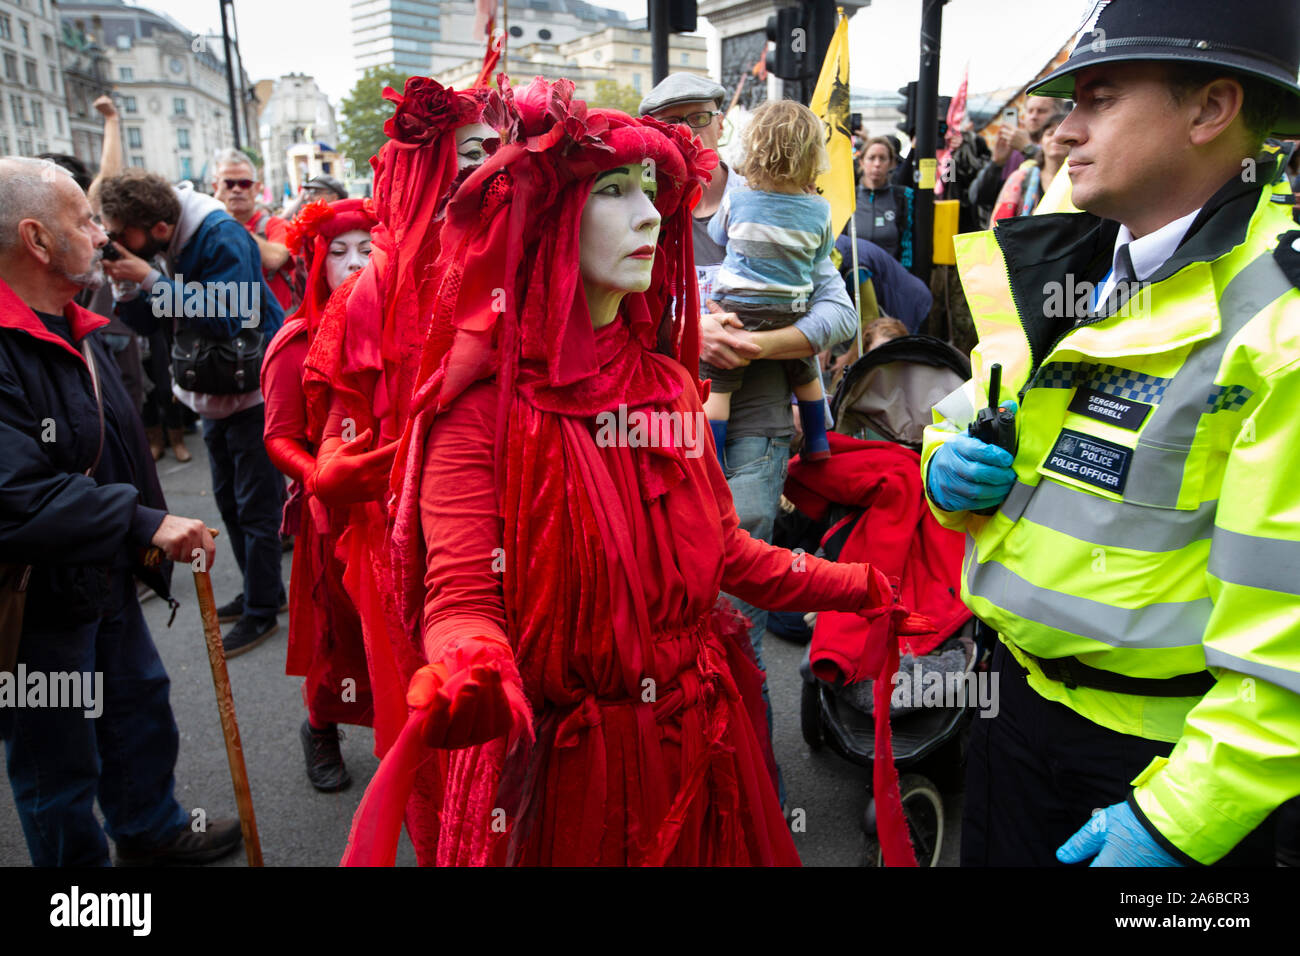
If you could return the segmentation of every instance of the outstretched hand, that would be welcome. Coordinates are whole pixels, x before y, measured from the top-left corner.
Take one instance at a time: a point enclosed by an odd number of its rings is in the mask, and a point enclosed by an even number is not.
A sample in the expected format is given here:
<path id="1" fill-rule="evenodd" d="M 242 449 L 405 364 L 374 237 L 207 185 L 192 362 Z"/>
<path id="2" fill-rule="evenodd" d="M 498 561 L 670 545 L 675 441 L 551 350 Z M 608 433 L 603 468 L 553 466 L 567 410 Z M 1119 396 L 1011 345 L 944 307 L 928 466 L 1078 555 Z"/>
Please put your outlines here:
<path id="1" fill-rule="evenodd" d="M 523 693 L 522 684 L 509 649 L 497 641 L 470 639 L 457 643 L 439 662 L 419 668 L 408 687 L 407 702 L 412 708 L 429 710 L 422 736 L 429 747 L 456 749 L 479 745 L 508 734 L 507 749 L 512 749 L 522 737 L 531 743 L 534 738 L 530 708 Z"/>

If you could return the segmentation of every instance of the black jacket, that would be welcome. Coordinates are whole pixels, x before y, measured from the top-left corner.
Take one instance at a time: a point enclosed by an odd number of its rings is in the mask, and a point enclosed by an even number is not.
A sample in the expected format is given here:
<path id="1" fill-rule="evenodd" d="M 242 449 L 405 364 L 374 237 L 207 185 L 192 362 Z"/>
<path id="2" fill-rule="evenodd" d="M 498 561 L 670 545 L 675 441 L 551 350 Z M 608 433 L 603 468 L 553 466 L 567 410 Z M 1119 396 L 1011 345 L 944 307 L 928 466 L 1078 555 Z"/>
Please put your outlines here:
<path id="1" fill-rule="evenodd" d="M 142 563 L 150 541 L 167 509 L 142 425 L 123 384 L 115 361 L 95 330 L 107 324 L 105 319 L 69 303 L 63 314 L 78 345 L 86 336 L 95 357 L 106 408 L 112 410 L 104 441 L 117 440 L 115 460 L 131 474 L 131 482 L 104 483 L 83 473 L 94 461 L 100 436 L 99 415 L 88 368 L 80 353 L 50 329 L 0 280 L 0 563 L 32 565 L 23 629 L 55 629 L 86 623 L 113 609 L 121 596 L 110 591 L 111 576 L 133 573 L 170 602 L 170 561 L 150 569 Z"/>

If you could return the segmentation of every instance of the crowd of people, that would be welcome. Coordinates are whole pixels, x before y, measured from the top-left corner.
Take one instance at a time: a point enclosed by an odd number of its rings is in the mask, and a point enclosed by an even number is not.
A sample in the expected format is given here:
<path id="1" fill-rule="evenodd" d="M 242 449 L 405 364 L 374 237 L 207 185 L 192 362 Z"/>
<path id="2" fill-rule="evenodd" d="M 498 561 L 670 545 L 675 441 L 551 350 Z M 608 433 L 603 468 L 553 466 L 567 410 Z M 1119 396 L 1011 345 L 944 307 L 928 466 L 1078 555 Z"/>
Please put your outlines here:
<path id="1" fill-rule="evenodd" d="M 815 184 L 828 163 L 821 122 L 806 106 L 778 100 L 756 110 L 734 167 L 717 155 L 727 91 L 709 78 L 683 72 L 656 84 L 632 116 L 582 104 L 567 79 L 451 90 L 420 76 L 394 92 L 370 199 L 352 199 L 335 179 L 316 176 L 278 216 L 263 205 L 256 161 L 233 149 L 214 157 L 212 195 L 122 166 L 111 99 L 98 102 L 108 133 L 99 175 L 46 159 L 0 158 L 0 673 L 103 673 L 104 713 L 0 708 L 11 787 L 34 864 L 79 865 L 127 864 L 206 863 L 238 848 L 238 822 L 218 820 L 196 833 L 173 795 L 178 736 L 165 674 L 138 603 L 146 587 L 171 604 L 171 567 L 233 554 L 244 586 L 218 607 L 226 657 L 263 647 L 288 612 L 287 673 L 303 677 L 300 740 L 311 786 L 334 793 L 353 783 L 339 748 L 339 724 L 373 727 L 378 767 L 354 820 L 343 863 L 392 864 L 403 823 L 421 864 L 796 864 L 762 652 L 770 612 L 842 611 L 865 620 L 872 658 L 941 636 L 939 622 L 903 605 L 901 583 L 870 563 L 835 562 L 772 544 L 794 447 L 805 469 L 834 458 L 828 395 L 862 354 L 926 329 L 930 290 L 911 274 L 916 187 L 893 136 L 861 139 L 854 230 L 840 232 Z M 1103 9 L 1097 30 L 1137 38 L 1107 54 L 1084 36 L 1066 64 L 1031 86 L 1020 123 L 1005 122 L 990 147 L 968 130 L 945 131 L 961 225 L 957 260 L 979 337 L 967 385 L 938 402 L 913 465 L 925 520 L 967 536 L 961 598 L 988 629 L 1001 708 L 973 730 L 962 840 L 965 865 L 1265 863 L 1285 843 L 1300 785 L 1300 676 L 1294 602 L 1299 535 L 1280 453 L 1291 446 L 1300 254 L 1281 135 L 1300 135 L 1300 40 L 1219 23 L 1210 3 L 1189 22 L 1258 58 L 1194 53 L 1164 65 L 1161 35 L 1133 12 L 1162 2 L 1133 0 Z M 168 450 L 184 463 L 191 423 L 202 435 L 224 533 L 168 511 L 154 465 Z M 997 367 L 1016 439 L 999 446 L 969 430 Z M 1043 298 L 1067 276 L 1097 289 L 1081 315 L 1053 316 Z M 1115 321 L 1131 298 L 1156 293 L 1138 324 Z"/>

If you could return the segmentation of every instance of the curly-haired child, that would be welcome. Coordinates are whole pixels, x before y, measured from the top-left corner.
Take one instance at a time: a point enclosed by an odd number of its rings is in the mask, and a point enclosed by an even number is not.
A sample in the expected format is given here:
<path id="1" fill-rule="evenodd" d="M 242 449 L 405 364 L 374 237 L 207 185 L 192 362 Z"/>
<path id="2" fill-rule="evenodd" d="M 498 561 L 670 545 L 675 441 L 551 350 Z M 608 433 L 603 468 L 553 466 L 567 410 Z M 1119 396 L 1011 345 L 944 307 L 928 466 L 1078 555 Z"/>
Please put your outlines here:
<path id="1" fill-rule="evenodd" d="M 758 108 L 744 134 L 744 157 L 736 170 L 746 181 L 728 192 L 708 227 L 713 241 L 726 246 L 726 256 L 717 274 L 712 295 L 726 311 L 736 313 L 748 331 L 762 331 L 790 327 L 806 312 L 813 287 L 812 275 L 817 261 L 829 255 L 834 245 L 828 202 L 815 193 L 815 178 L 829 168 L 823 123 L 811 110 L 791 100 L 769 101 Z M 781 360 L 799 404 L 806 461 L 829 458 L 821 377 L 815 358 Z M 722 369 L 701 361 L 701 377 L 712 379 L 711 393 L 704 407 L 712 428 L 720 459 L 725 442 L 731 395 L 742 386 L 745 368 Z"/>

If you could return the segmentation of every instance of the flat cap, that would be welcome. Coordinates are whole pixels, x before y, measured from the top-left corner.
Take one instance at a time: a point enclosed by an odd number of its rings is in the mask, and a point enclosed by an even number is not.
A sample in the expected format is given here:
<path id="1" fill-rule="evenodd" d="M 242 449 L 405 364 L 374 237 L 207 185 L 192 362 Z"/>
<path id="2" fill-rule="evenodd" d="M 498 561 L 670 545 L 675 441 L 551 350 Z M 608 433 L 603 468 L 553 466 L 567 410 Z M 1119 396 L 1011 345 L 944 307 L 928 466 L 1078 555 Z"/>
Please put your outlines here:
<path id="1" fill-rule="evenodd" d="M 340 200 L 349 198 L 346 187 L 337 179 L 325 174 L 319 174 L 303 184 L 303 189 L 311 189 L 326 190 L 334 192 Z"/>
<path id="2" fill-rule="evenodd" d="M 707 77 L 689 73 L 674 73 L 669 75 L 652 89 L 639 105 L 638 112 L 643 116 L 680 103 L 709 101 L 713 100 L 720 109 L 727 95 L 724 87 Z"/>

